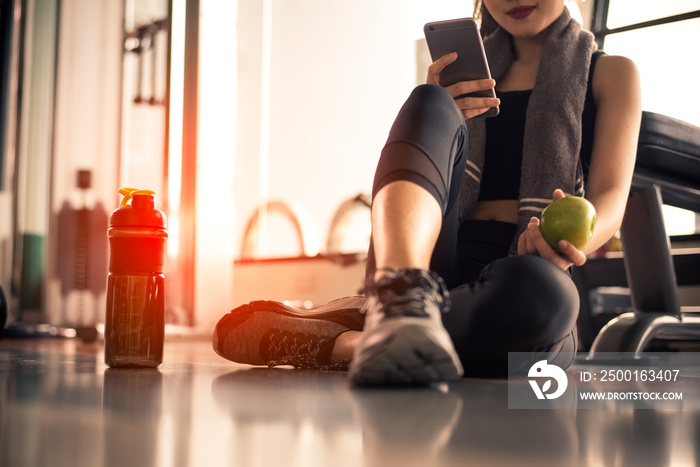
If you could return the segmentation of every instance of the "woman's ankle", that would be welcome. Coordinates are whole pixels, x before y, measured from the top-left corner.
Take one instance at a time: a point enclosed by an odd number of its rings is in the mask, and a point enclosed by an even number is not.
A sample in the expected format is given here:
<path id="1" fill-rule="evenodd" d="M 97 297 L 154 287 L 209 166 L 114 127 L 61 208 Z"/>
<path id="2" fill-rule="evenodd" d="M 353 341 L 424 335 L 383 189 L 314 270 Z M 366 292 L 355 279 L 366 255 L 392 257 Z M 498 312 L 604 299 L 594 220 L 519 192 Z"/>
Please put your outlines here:
<path id="1" fill-rule="evenodd" d="M 351 361 L 353 356 L 354 350 L 362 334 L 360 331 L 346 331 L 338 336 L 335 340 L 333 348 L 330 355 L 330 364 L 340 363 L 344 361 Z"/>

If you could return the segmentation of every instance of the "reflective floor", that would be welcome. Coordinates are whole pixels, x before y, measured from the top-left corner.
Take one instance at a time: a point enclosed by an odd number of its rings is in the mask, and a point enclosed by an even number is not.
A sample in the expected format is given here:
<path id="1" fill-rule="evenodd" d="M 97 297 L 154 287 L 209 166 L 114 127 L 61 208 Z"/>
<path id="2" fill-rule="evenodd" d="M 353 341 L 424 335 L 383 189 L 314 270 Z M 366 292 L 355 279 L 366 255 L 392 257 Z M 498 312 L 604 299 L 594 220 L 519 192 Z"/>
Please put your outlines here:
<path id="1" fill-rule="evenodd" d="M 105 368 L 101 344 L 88 345 L 72 339 L 0 340 L 0 466 L 130 466 L 304 466 L 493 466 L 510 465 L 581 466 L 700 466 L 700 410 L 652 410 L 612 409 L 598 410 L 514 410 L 508 408 L 508 382 L 500 380 L 464 380 L 428 389 L 364 390 L 350 388 L 345 373 L 261 369 L 232 364 L 214 354 L 208 341 L 186 339 L 166 342 L 166 362 L 157 370 L 117 370 Z"/>

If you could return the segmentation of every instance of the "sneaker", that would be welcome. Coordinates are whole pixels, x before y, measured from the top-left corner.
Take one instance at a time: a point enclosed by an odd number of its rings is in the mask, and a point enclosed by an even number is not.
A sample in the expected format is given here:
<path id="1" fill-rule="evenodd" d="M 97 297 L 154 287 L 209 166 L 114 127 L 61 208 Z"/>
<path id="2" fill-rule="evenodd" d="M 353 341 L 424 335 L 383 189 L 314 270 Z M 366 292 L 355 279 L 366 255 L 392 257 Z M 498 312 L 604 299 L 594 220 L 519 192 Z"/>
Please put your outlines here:
<path id="1" fill-rule="evenodd" d="M 355 385 L 364 386 L 426 385 L 431 383 L 456 379 L 463 374 L 462 366 L 449 335 L 442 324 L 441 314 L 450 310 L 449 294 L 441 277 L 432 271 L 417 269 L 401 269 L 391 272 L 366 289 L 367 297 L 363 310 L 366 315 L 363 335 L 355 351 L 350 368 L 350 379 Z"/>
<path id="2" fill-rule="evenodd" d="M 238 363 L 271 366 L 290 365 L 298 369 L 347 370 L 349 362 L 330 364 L 329 359 L 336 337 L 346 331 L 362 331 L 365 316 L 360 311 L 364 298 L 359 296 L 339 299 L 312 310 L 303 310 L 275 301 L 255 301 L 232 310 L 217 323 L 213 337 L 213 349 L 224 358 Z"/>

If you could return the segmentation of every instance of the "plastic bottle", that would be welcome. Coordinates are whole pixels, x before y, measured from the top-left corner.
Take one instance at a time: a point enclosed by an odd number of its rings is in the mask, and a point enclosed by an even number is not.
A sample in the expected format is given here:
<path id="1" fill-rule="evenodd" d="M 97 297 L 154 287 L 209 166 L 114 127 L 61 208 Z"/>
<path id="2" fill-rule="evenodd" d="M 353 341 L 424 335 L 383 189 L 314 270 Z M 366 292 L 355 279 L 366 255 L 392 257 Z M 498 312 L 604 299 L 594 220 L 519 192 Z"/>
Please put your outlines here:
<path id="1" fill-rule="evenodd" d="M 119 191 L 124 197 L 120 207 L 113 212 L 110 218 L 108 233 L 110 252 L 105 329 L 105 363 L 111 367 L 157 367 L 162 363 L 164 342 L 165 282 L 164 268 L 165 244 L 168 235 L 166 215 L 155 207 L 155 191 L 123 188 Z"/>

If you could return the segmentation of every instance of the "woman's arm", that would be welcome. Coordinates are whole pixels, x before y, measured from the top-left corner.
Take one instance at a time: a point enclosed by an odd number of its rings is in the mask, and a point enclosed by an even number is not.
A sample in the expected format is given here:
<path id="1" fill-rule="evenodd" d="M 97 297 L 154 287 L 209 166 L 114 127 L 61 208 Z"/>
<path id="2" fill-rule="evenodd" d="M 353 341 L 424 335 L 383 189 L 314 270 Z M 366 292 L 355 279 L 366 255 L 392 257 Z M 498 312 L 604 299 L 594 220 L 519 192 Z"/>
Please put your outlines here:
<path id="1" fill-rule="evenodd" d="M 597 221 L 593 237 L 584 253 L 590 253 L 606 243 L 620 228 L 630 190 L 630 186 L 635 162 L 641 118 L 641 96 L 639 74 L 636 65 L 625 57 L 604 55 L 599 58 L 593 79 L 593 93 L 597 108 L 593 147 L 587 185 L 586 198 L 596 207 Z"/>
<path id="2" fill-rule="evenodd" d="M 538 229 L 539 222 L 534 218 L 519 240 L 518 250 L 520 254 L 538 255 L 551 261 L 562 269 L 566 269 L 572 265 L 581 265 L 585 263 L 586 255 L 596 250 L 608 241 L 620 227 L 628 198 L 634 166 L 641 118 L 641 104 L 639 74 L 635 64 L 625 57 L 603 55 L 599 58 L 593 78 L 593 93 L 597 108 L 592 155 L 588 178 L 586 197 L 595 207 L 597 215 L 596 229 L 590 242 L 582 252 L 568 242 L 562 241 L 559 246 L 562 253 L 558 254 L 547 244 Z M 554 199 L 564 195 L 555 191 Z"/>

